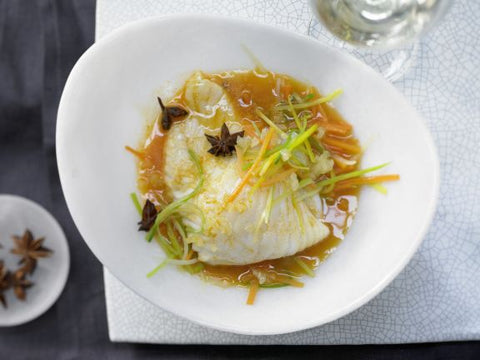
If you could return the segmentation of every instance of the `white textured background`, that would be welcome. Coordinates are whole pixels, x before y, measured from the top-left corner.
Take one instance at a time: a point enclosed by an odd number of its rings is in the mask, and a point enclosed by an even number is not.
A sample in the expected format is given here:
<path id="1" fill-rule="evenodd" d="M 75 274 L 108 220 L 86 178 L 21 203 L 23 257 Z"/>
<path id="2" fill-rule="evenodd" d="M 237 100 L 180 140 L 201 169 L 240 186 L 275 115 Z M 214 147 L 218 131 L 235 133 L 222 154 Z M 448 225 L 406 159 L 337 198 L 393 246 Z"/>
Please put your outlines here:
<path id="1" fill-rule="evenodd" d="M 422 245 L 405 270 L 377 297 L 354 313 L 329 324 L 310 330 L 284 335 L 255 337 L 231 334 L 205 328 L 179 318 L 156 307 L 135 295 L 105 270 L 105 285 L 110 338 L 114 341 L 166 343 L 265 344 L 341 344 L 396 343 L 480 339 L 480 75 L 480 1 L 456 0 L 445 18 L 420 44 L 417 60 L 407 75 L 394 84 L 425 118 L 436 142 L 441 164 L 441 179 L 440 200 L 432 226 Z M 97 0 L 97 39 L 127 22 L 150 16 L 177 13 L 203 13 L 236 16 L 275 25 L 306 34 L 312 16 L 306 0 L 233 0 L 184 1 L 168 0 Z"/>

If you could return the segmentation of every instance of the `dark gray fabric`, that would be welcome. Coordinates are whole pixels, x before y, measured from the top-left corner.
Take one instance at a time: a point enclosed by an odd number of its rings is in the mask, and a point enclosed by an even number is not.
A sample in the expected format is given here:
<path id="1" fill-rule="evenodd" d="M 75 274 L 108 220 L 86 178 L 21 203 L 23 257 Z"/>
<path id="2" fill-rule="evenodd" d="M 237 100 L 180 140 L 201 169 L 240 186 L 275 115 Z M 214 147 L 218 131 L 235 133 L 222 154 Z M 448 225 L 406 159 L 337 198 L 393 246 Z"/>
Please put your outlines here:
<path id="1" fill-rule="evenodd" d="M 59 183 L 54 149 L 56 112 L 63 85 L 73 64 L 94 39 L 95 0 L 0 0 L 0 192 L 22 195 L 42 204 L 59 220 L 67 235 L 71 253 L 71 271 L 65 290 L 56 304 L 41 317 L 25 325 L 0 329 L 0 359 L 93 359 L 170 358 L 187 359 L 206 358 L 210 359 L 233 358 L 240 359 L 263 358 L 281 358 L 290 359 L 295 357 L 349 359 L 405 359 L 418 358 L 449 359 L 480 358 L 480 343 L 466 343 L 381 346 L 293 347 L 254 347 L 188 346 L 113 344 L 108 339 L 102 272 L 102 267 L 83 242 L 69 215 Z"/>

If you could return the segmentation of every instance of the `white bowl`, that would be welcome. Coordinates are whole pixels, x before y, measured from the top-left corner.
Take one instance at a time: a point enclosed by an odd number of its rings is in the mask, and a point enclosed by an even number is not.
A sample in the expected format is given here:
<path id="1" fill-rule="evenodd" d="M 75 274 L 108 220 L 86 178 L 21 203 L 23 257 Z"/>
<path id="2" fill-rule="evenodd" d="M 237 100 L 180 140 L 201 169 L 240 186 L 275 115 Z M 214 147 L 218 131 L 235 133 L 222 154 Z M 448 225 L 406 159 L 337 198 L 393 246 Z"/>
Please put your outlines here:
<path id="1" fill-rule="evenodd" d="M 96 43 L 80 58 L 68 78 L 59 108 L 57 130 L 57 158 L 63 190 L 74 221 L 91 250 L 114 275 L 135 292 L 164 309 L 200 324 L 221 330 L 245 334 L 278 334 L 314 327 L 336 319 L 360 307 L 385 288 L 407 263 L 421 242 L 434 213 L 438 189 L 438 161 L 432 140 L 421 118 L 396 89 L 378 74 L 352 57 L 305 37 L 272 27 L 235 19 L 200 16 L 172 16 L 150 19 L 129 24 Z M 351 229 L 338 249 L 316 272 L 316 278 L 306 279 L 304 289 L 291 288 L 267 289 L 260 292 L 254 306 L 245 306 L 246 290 L 242 288 L 220 288 L 169 266 L 150 279 L 145 275 L 157 265 L 162 255 L 157 245 L 144 241 L 144 234 L 137 231 L 138 216 L 128 194 L 136 189 L 136 167 L 133 157 L 123 149 L 125 144 L 137 145 L 148 117 L 158 111 L 155 95 L 167 88 L 173 89 L 194 70 L 215 71 L 252 68 L 253 64 L 241 45 L 250 49 L 267 68 L 312 83 L 323 93 L 342 87 L 345 93 L 333 103 L 353 126 L 363 144 L 369 144 L 363 159 L 364 167 L 392 161 L 385 172 L 401 174 L 401 180 L 388 185 L 389 192 L 386 197 L 368 188 L 362 191 L 358 213 Z"/>

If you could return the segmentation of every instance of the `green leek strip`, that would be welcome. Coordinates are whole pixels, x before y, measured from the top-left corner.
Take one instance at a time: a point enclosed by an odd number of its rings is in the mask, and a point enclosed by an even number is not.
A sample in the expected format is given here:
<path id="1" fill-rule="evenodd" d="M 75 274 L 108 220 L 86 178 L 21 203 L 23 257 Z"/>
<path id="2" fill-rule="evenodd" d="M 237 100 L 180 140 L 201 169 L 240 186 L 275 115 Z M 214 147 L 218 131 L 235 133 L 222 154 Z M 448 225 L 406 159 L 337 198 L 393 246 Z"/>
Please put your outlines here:
<path id="1" fill-rule="evenodd" d="M 311 145 L 309 139 L 307 139 L 304 144 L 311 162 L 313 163 L 315 161 L 315 157 L 313 153 Z"/>
<path id="2" fill-rule="evenodd" d="M 157 272 L 167 265 L 170 259 L 168 258 L 164 260 L 160 263 L 160 264 L 147 274 L 147 278 L 149 278 L 156 274 Z"/>
<path id="3" fill-rule="evenodd" d="M 272 284 L 260 284 L 259 287 L 262 288 L 279 288 L 283 287 L 290 286 L 289 284 L 279 283 L 274 283 Z"/>
<path id="4" fill-rule="evenodd" d="M 298 136 L 287 143 L 285 143 L 284 149 L 278 151 L 270 156 L 266 161 L 262 167 L 259 174 L 262 176 L 266 173 L 270 166 L 280 158 L 282 151 L 286 150 L 290 152 L 305 141 L 320 127 L 316 124 Z"/>
<path id="5" fill-rule="evenodd" d="M 287 100 L 288 100 L 289 109 L 292 114 L 296 124 L 299 130 L 302 130 L 302 126 L 301 125 L 300 120 L 297 114 L 289 97 Z"/>
<path id="6" fill-rule="evenodd" d="M 293 95 L 292 96 L 297 103 L 299 103 L 303 102 L 302 98 L 295 92 L 291 94 Z"/>
<path id="7" fill-rule="evenodd" d="M 249 163 L 245 163 L 242 167 L 242 170 L 245 171 L 247 171 L 253 164 L 253 162 L 247 162 Z"/>
<path id="8" fill-rule="evenodd" d="M 290 161 L 289 160 L 288 165 L 291 166 L 291 167 L 299 170 L 303 170 L 308 171 L 310 168 L 309 167 L 301 166 L 295 164 Z"/>
<path id="9" fill-rule="evenodd" d="M 311 277 L 315 277 L 315 273 L 314 272 L 301 258 L 295 257 L 294 260 L 302 269 L 305 273 L 306 274 Z"/>
<path id="10" fill-rule="evenodd" d="M 354 171 L 320 181 L 315 184 L 315 189 L 311 191 L 300 196 L 298 200 L 300 201 L 304 199 L 312 196 L 316 194 L 321 191 L 323 187 L 331 184 L 334 184 L 340 181 L 358 177 L 367 173 L 378 170 L 388 165 L 390 163 L 385 163 L 380 165 L 361 170 Z"/>
<path id="11" fill-rule="evenodd" d="M 197 205 L 189 203 L 185 203 L 179 211 L 179 215 L 181 215 L 184 219 L 188 219 L 191 214 L 197 215 L 200 219 L 201 223 L 201 229 L 199 230 L 194 230 L 193 232 L 198 233 L 203 231 L 205 224 L 205 216 L 203 212 Z M 189 228 L 192 228 L 185 225 L 182 226 L 186 229 Z M 187 230 L 186 232 L 190 232 L 192 231 Z"/>
<path id="12" fill-rule="evenodd" d="M 167 238 L 165 237 L 164 237 L 158 230 L 157 235 L 155 238 L 157 242 L 165 253 L 169 258 L 174 258 L 180 256 L 180 255 Z"/>
<path id="13" fill-rule="evenodd" d="M 325 151 L 325 149 L 322 144 L 318 141 L 316 137 L 312 137 L 308 140 L 310 141 L 313 148 L 321 154 Z"/>
<path id="14" fill-rule="evenodd" d="M 141 217 L 142 215 L 142 208 L 140 204 L 137 196 L 136 193 L 132 192 L 130 195 L 131 198 L 133 203 L 137 210 L 140 215 Z"/>
<path id="15" fill-rule="evenodd" d="M 258 137 L 261 137 L 261 132 L 256 124 L 256 123 L 257 122 L 253 121 L 251 122 Z"/>
<path id="16" fill-rule="evenodd" d="M 182 240 L 186 239 L 187 236 L 185 231 L 182 225 L 179 220 L 178 220 L 174 218 L 173 220 L 173 224 L 174 228 L 175 228 L 182 238 Z"/>
<path id="17" fill-rule="evenodd" d="M 291 151 L 303 143 L 317 130 L 319 126 L 318 124 L 314 124 L 314 125 L 294 139 L 287 147 L 287 150 Z"/>
<path id="18" fill-rule="evenodd" d="M 148 279 L 149 278 L 156 274 L 157 272 L 168 264 L 180 266 L 183 266 L 192 265 L 198 262 L 198 259 L 184 260 L 180 260 L 167 258 L 160 263 L 160 264 L 147 274 Z"/>
<path id="19" fill-rule="evenodd" d="M 308 102 L 306 102 L 299 104 L 295 104 L 294 103 L 293 108 L 297 110 L 300 109 L 304 109 L 308 108 L 324 103 L 331 101 L 343 92 L 341 89 L 337 89 L 328 95 L 324 97 Z M 276 109 L 282 111 L 286 110 L 290 110 L 288 105 L 281 105 L 276 107 Z"/>
<path id="20" fill-rule="evenodd" d="M 199 262 L 196 263 L 192 265 L 190 265 L 184 266 L 184 270 L 191 274 L 195 274 L 201 272 L 204 268 L 204 267 L 203 263 Z"/>
<path id="21" fill-rule="evenodd" d="M 276 153 L 272 154 L 266 161 L 262 167 L 259 174 L 262 176 L 267 172 L 271 165 L 279 159 L 281 155 L 281 150 Z"/>
<path id="22" fill-rule="evenodd" d="M 195 264 L 199 262 L 198 258 L 196 258 L 187 260 L 181 259 L 169 259 L 169 264 L 180 266 L 185 266 Z"/>
<path id="23" fill-rule="evenodd" d="M 303 102 L 306 102 L 312 99 L 313 99 L 314 95 L 315 94 L 311 93 L 307 95 L 303 98 Z"/>
<path id="24" fill-rule="evenodd" d="M 272 120 L 271 120 L 265 115 L 257 108 L 256 110 L 256 114 L 263 120 L 271 127 L 280 134 L 282 138 L 287 138 L 287 134 L 276 125 L 274 124 Z"/>
<path id="25" fill-rule="evenodd" d="M 321 190 L 322 194 L 327 194 L 334 190 L 335 184 L 336 183 L 331 183 L 333 184 L 327 185 L 327 187 Z M 331 178 L 335 177 L 335 173 L 333 169 L 330 172 L 330 178 Z"/>
<path id="26" fill-rule="evenodd" d="M 284 143 L 278 145 L 271 149 L 267 151 L 266 152 L 264 156 L 266 158 L 270 157 L 272 154 L 277 153 L 277 152 L 286 148 L 291 140 L 292 140 L 292 133 L 288 133 L 287 139 L 286 139 Z"/>
<path id="27" fill-rule="evenodd" d="M 376 183 L 372 184 L 367 184 L 371 187 L 382 194 L 385 195 L 388 193 L 387 189 L 383 185 Z"/>
<path id="28" fill-rule="evenodd" d="M 285 199 L 294 194 L 295 191 L 294 190 L 290 190 L 290 191 L 284 193 L 278 197 L 273 200 L 272 206 L 274 206 L 276 205 Z M 314 181 L 310 178 L 306 178 L 308 179 L 304 179 L 299 182 L 299 185 L 297 190 L 299 190 L 309 185 L 314 183 Z"/>
<path id="29" fill-rule="evenodd" d="M 176 235 L 174 232 L 172 223 L 169 221 L 167 224 L 167 231 L 168 239 L 178 254 L 184 253 L 183 252 L 183 251 L 182 247 L 181 247 Z"/>
<path id="30" fill-rule="evenodd" d="M 193 151 L 189 149 L 188 152 L 192 161 L 195 165 L 199 173 L 200 178 L 198 183 L 194 190 L 185 196 L 173 202 L 168 205 L 158 214 L 154 223 L 152 227 L 148 233 L 146 237 L 147 241 L 151 241 L 154 235 L 160 224 L 164 221 L 170 216 L 177 211 L 177 209 L 193 197 L 197 195 L 203 185 L 204 181 L 204 176 L 203 169 L 201 165 L 197 155 Z"/>

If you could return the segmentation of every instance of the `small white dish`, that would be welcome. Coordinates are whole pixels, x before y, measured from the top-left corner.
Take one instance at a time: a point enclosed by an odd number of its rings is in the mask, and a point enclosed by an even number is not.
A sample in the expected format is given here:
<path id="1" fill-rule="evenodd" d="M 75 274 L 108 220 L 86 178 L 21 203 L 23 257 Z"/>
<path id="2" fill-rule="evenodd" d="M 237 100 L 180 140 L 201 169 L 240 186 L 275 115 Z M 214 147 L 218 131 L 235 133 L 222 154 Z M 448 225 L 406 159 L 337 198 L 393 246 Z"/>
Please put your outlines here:
<path id="1" fill-rule="evenodd" d="M 252 335 L 285 333 L 317 326 L 336 319 L 360 307 L 385 288 L 405 266 L 421 242 L 434 213 L 438 189 L 438 160 L 432 139 L 422 119 L 399 92 L 381 76 L 354 58 L 306 37 L 272 27 L 237 19 L 190 15 L 147 19 L 123 27 L 92 46 L 77 62 L 66 84 L 59 108 L 56 139 L 59 172 L 67 203 L 77 227 L 93 252 L 108 269 L 129 288 L 158 306 L 190 320 L 220 330 Z M 167 88 L 174 89 L 194 70 L 213 72 L 238 69 L 251 69 L 253 65 L 243 46 L 252 51 L 267 68 L 311 83 L 324 93 L 343 87 L 344 93 L 334 104 L 354 128 L 361 142 L 368 147 L 363 159 L 363 168 L 392 161 L 386 172 L 401 174 L 401 180 L 388 185 L 389 192 L 386 197 L 368 188 L 362 191 L 358 213 L 346 238 L 335 253 L 316 271 L 316 278 L 306 279 L 303 290 L 290 287 L 260 291 L 254 306 L 245 306 L 246 290 L 241 288 L 220 288 L 172 267 L 165 268 L 152 278 L 145 277 L 162 259 L 161 250 L 153 243 L 147 243 L 137 229 L 138 216 L 128 194 L 136 189 L 136 171 L 134 158 L 124 150 L 124 145 L 136 145 L 143 134 L 145 124 L 158 110 L 155 96 Z"/>
<path id="2" fill-rule="evenodd" d="M 15 246 L 11 238 L 13 234 L 21 237 L 26 229 L 30 230 L 36 238 L 45 237 L 44 246 L 54 251 L 51 256 L 38 261 L 36 270 L 32 276 L 27 275 L 28 279 L 35 284 L 27 290 L 26 301 L 16 300 L 12 288 L 5 292 L 8 308 L 4 309 L 0 304 L 0 327 L 14 326 L 26 323 L 38 317 L 47 311 L 56 301 L 64 289 L 68 275 L 70 263 L 70 256 L 66 238 L 59 224 L 48 211 L 33 201 L 14 195 L 0 194 L 0 245 L 0 259 L 4 260 L 5 266 L 13 272 L 18 266 L 19 257 L 9 252 Z"/>

